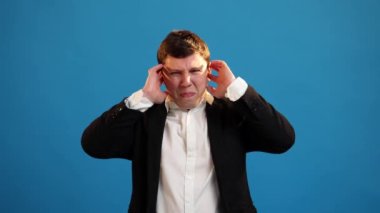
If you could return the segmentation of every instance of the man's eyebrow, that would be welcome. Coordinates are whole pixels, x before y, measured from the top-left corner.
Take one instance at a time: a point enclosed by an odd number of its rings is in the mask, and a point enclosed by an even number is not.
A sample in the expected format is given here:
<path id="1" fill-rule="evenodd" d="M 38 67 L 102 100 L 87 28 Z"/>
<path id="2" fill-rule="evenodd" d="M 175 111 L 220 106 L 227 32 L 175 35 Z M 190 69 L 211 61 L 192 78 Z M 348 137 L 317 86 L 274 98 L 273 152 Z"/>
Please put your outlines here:
<path id="1" fill-rule="evenodd" d="M 184 70 L 178 69 L 172 69 L 166 66 L 164 66 L 164 70 L 165 69 L 170 72 L 175 72 L 182 71 Z M 202 70 L 204 66 L 202 65 L 198 66 L 200 67 L 193 67 L 189 70 Z"/>
<path id="2" fill-rule="evenodd" d="M 202 70 L 204 66 L 202 65 L 198 66 L 200 67 L 192 67 L 191 70 Z"/>

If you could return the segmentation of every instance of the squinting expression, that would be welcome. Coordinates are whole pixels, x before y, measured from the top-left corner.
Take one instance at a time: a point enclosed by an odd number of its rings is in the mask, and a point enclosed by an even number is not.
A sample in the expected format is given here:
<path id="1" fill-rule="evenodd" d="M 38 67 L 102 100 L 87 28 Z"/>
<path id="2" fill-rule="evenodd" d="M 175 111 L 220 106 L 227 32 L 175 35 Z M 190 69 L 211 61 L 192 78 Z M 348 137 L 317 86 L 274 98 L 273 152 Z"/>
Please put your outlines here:
<path id="1" fill-rule="evenodd" d="M 208 80 L 207 76 L 210 70 L 207 63 L 205 59 L 197 53 L 196 53 L 184 58 L 176 58 L 169 56 L 165 59 L 163 71 L 163 79 L 167 89 L 169 95 L 178 106 L 183 109 L 190 109 L 196 107 L 200 102 L 206 89 L 208 84 Z"/>

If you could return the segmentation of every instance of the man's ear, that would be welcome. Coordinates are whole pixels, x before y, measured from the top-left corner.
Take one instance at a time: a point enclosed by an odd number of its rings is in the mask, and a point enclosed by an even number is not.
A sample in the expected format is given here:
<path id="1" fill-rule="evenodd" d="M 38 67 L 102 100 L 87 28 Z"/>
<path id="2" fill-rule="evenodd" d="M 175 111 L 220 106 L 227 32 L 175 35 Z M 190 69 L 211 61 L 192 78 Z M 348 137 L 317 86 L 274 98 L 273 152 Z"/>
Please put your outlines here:
<path id="1" fill-rule="evenodd" d="M 210 63 L 207 68 L 207 81 L 209 82 L 212 80 L 208 77 L 212 72 L 212 71 L 210 67 Z"/>
<path id="2" fill-rule="evenodd" d="M 211 62 L 208 62 L 207 69 L 207 74 L 211 74 L 212 70 L 211 69 Z"/>

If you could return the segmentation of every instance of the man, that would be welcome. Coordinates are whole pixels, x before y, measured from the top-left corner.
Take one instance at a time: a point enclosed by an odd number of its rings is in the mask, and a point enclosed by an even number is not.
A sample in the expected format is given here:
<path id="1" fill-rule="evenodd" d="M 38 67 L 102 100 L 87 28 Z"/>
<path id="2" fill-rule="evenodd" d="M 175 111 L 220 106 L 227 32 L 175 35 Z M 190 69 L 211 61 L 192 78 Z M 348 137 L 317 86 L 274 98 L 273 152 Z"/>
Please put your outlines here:
<path id="1" fill-rule="evenodd" d="M 149 69 L 147 79 L 144 87 L 104 113 L 87 127 L 82 136 L 82 145 L 87 154 L 97 158 L 124 158 L 132 161 L 132 176 L 133 188 L 129 209 L 131 213 L 149 212 L 168 213 L 211 213 L 218 212 L 233 213 L 242 212 L 251 213 L 256 212 L 249 192 L 246 170 L 246 152 L 261 151 L 272 153 L 281 153 L 287 151 L 294 143 L 294 130 L 285 117 L 278 112 L 241 78 L 236 78 L 226 63 L 219 60 L 210 61 L 210 52 L 205 42 L 195 34 L 189 31 L 182 30 L 170 32 L 160 45 L 157 53 L 158 65 Z M 216 88 L 209 86 L 209 81 L 216 82 Z M 164 82 L 167 92 L 159 89 Z M 212 74 L 211 70 L 215 70 L 217 75 Z"/>

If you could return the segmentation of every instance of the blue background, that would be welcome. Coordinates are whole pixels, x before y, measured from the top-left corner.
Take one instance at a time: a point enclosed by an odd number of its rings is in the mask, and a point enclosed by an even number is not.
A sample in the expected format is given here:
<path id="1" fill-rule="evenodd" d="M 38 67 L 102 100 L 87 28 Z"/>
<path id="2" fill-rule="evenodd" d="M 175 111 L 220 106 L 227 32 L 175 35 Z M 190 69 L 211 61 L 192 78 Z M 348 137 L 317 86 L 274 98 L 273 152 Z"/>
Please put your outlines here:
<path id="1" fill-rule="evenodd" d="M 131 188 L 130 162 L 123 160 L 97 160 L 85 155 L 80 146 L 80 139 L 83 129 L 102 112 L 143 86 L 148 69 L 156 64 L 156 51 L 163 38 L 173 29 L 189 29 L 199 34 L 209 45 L 213 59 L 225 59 L 237 77 L 242 76 L 293 123 L 297 133 L 296 145 L 286 154 L 278 155 L 255 153 L 248 155 L 249 181 L 255 203 L 260 212 L 380 212 L 380 171 L 379 116 L 380 26 L 380 2 L 376 0 L 301 0 L 277 1 L 273 0 L 231 1 L 158 1 L 52 0 L 1 0 L 0 5 L 0 112 L 0 212 L 126 212 L 129 203 Z"/>

